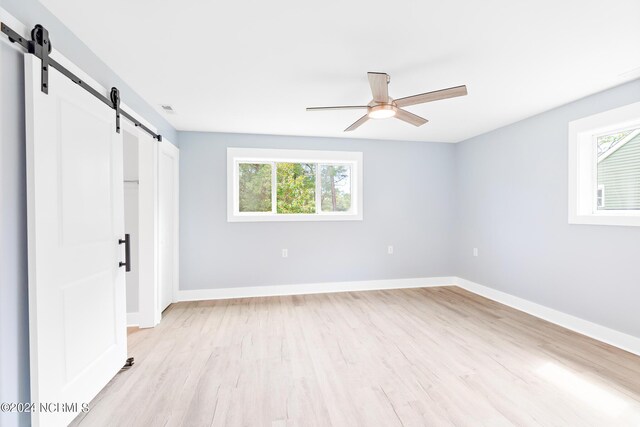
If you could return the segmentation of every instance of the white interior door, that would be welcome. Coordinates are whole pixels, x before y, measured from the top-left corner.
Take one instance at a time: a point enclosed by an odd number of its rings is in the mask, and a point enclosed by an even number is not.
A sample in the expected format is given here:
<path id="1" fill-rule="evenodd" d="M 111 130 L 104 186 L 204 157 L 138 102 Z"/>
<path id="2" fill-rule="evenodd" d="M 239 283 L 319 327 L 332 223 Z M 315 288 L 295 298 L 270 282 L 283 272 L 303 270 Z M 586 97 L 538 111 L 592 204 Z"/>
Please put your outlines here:
<path id="1" fill-rule="evenodd" d="M 178 274 L 178 176 L 179 154 L 178 149 L 167 141 L 163 141 L 160 145 L 159 156 L 158 180 L 159 208 L 159 259 L 160 301 L 160 311 L 164 310 L 173 300 L 173 291 L 177 288 Z"/>
<path id="2" fill-rule="evenodd" d="M 40 92 L 40 61 L 32 55 L 25 55 L 29 269 L 29 308 L 31 391 L 32 403 L 66 403 L 70 406 L 56 412 L 35 411 L 32 416 L 33 426 L 66 426 L 82 408 L 82 403 L 88 403 L 122 367 L 126 359 L 125 270 L 117 265 L 124 257 L 124 245 L 117 244 L 124 231 L 122 148 L 122 135 L 115 132 L 115 112 L 55 70 L 49 71 L 49 95 Z"/>

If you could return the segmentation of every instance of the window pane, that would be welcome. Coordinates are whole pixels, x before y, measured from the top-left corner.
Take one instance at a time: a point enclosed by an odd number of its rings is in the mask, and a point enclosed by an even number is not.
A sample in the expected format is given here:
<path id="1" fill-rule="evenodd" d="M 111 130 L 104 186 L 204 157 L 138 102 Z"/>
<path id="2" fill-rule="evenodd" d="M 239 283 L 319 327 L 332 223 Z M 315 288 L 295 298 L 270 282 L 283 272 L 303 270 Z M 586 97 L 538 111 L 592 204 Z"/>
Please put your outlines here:
<path id="1" fill-rule="evenodd" d="M 596 206 L 597 210 L 640 210 L 640 129 L 633 129 L 601 136 L 596 139 L 597 151 L 597 171 Z"/>
<path id="2" fill-rule="evenodd" d="M 316 212 L 315 201 L 315 185 L 316 165 L 309 163 L 277 163 L 276 175 L 277 179 L 277 213 L 284 214 L 307 214 Z"/>
<path id="3" fill-rule="evenodd" d="M 325 212 L 345 212 L 350 210 L 351 206 L 351 166 L 347 165 L 321 165 L 321 209 Z"/>
<path id="4" fill-rule="evenodd" d="M 240 163 L 239 166 L 239 212 L 272 212 L 272 168 L 271 164 Z"/>

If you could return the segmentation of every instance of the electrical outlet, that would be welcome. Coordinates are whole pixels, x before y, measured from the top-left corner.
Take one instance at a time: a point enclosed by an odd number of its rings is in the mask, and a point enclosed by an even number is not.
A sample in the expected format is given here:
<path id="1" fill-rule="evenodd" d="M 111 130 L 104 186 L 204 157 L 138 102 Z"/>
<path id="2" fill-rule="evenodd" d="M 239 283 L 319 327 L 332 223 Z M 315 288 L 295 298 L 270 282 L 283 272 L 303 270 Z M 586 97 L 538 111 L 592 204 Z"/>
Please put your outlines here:
<path id="1" fill-rule="evenodd" d="M 391 245 L 389 245 L 388 248 L 388 254 L 391 255 L 394 253 L 394 247 Z"/>
<path id="2" fill-rule="evenodd" d="M 478 248 L 473 248 L 473 255 L 474 257 L 478 257 Z"/>
<path id="3" fill-rule="evenodd" d="M 288 249 L 282 249 L 282 257 L 284 258 L 288 258 Z"/>

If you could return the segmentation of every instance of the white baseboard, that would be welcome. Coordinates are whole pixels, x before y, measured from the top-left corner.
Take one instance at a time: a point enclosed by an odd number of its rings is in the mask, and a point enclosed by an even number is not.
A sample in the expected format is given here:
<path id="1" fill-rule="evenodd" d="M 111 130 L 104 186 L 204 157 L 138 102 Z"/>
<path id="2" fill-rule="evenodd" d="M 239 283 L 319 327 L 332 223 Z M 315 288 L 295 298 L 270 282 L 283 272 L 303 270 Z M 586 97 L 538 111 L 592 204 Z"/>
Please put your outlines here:
<path id="1" fill-rule="evenodd" d="M 640 356 L 640 338 L 629 335 L 603 326 L 559 311 L 512 295 L 489 287 L 478 284 L 462 278 L 454 278 L 456 285 L 471 292 L 519 310 L 576 332 L 635 354 Z"/>
<path id="2" fill-rule="evenodd" d="M 127 318 L 126 320 L 127 322 L 127 326 L 139 326 L 140 322 L 140 316 L 138 312 L 131 312 L 133 313 L 128 313 L 126 314 Z"/>
<path id="3" fill-rule="evenodd" d="M 326 293 L 358 291 L 394 289 L 448 286 L 455 284 L 455 277 L 434 277 L 430 278 L 416 278 L 362 281 L 339 282 L 262 286 L 193 290 L 177 290 L 177 301 L 193 301 L 252 297 L 296 295 Z"/>
<path id="4" fill-rule="evenodd" d="M 194 301 L 239 298 L 271 296 L 280 296 L 359 291 L 447 286 L 457 286 L 471 292 L 503 304 L 600 341 L 633 353 L 640 356 L 640 338 L 629 335 L 559 311 L 459 277 L 434 277 L 430 278 L 418 278 L 360 281 L 261 286 L 193 290 L 177 290 L 177 301 Z M 128 325 L 137 325 L 138 313 L 129 313 L 127 319 Z"/>

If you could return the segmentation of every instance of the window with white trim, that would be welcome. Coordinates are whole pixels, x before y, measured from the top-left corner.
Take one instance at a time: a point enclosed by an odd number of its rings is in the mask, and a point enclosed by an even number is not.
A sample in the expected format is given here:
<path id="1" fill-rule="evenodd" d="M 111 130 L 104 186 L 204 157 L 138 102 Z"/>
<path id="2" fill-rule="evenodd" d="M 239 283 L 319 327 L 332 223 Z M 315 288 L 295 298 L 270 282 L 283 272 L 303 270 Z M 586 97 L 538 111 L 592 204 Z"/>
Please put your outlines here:
<path id="1" fill-rule="evenodd" d="M 577 120 L 569 123 L 569 223 L 580 224 L 623 225 L 640 226 L 640 102 Z"/>
<path id="2" fill-rule="evenodd" d="M 314 221 L 337 220 L 362 220 L 362 152 L 236 148 L 227 148 L 227 175 L 228 183 L 227 193 L 228 222 L 254 221 Z"/>

